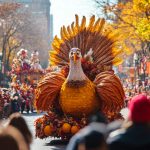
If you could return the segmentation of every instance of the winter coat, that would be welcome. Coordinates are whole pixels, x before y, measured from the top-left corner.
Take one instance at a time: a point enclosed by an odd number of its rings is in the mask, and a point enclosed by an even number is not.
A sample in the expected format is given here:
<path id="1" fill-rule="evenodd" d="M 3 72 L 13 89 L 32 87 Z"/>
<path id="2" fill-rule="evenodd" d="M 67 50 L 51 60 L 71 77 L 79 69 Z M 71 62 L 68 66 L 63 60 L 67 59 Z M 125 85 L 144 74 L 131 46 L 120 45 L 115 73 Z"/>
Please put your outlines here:
<path id="1" fill-rule="evenodd" d="M 11 105 L 12 113 L 19 112 L 20 111 L 20 107 L 17 100 L 15 99 L 11 101 Z"/>
<path id="2" fill-rule="evenodd" d="M 111 133 L 107 141 L 110 150 L 150 150 L 150 127 L 146 126 L 148 125 L 140 124 L 135 124 L 130 127 L 126 129 L 120 129 L 115 131 Z"/>
<path id="3" fill-rule="evenodd" d="M 25 103 L 26 103 L 26 107 L 29 107 L 29 100 L 27 99 Z"/>
<path id="4" fill-rule="evenodd" d="M 87 138 L 85 137 L 89 137 L 89 140 L 93 135 L 94 139 L 93 137 L 91 141 L 90 139 L 88 144 L 85 143 L 85 145 L 94 145 L 96 143 L 98 142 L 96 141 L 100 142 L 97 140 L 101 134 L 101 136 L 106 136 L 106 124 L 102 123 L 90 123 L 89 125 L 82 129 L 76 134 L 73 136 L 69 142 L 69 144 L 67 146 L 66 150 L 78 150 L 79 143 L 80 145 L 82 142 L 83 141 Z M 98 136 L 98 137 L 96 136 L 97 134 Z M 99 141 L 101 139 L 100 137 Z"/>

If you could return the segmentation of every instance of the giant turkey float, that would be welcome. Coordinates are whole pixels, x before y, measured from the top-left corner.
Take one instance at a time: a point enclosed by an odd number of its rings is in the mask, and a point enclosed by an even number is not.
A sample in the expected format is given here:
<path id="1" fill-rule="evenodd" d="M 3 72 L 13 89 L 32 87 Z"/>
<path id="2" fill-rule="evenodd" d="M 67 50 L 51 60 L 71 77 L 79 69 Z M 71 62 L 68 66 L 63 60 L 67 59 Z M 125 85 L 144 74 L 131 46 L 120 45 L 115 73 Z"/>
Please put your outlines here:
<path id="1" fill-rule="evenodd" d="M 121 55 L 123 51 L 117 47 L 117 36 L 110 29 L 106 24 L 104 19 L 95 20 L 95 16 L 91 17 L 88 26 L 85 17 L 83 17 L 80 25 L 78 15 L 76 15 L 76 21 L 71 24 L 71 26 L 63 26 L 60 32 L 61 38 L 55 37 L 52 43 L 52 50 L 50 50 L 50 67 L 56 67 L 55 71 L 53 71 L 45 75 L 38 83 L 35 95 L 35 106 L 38 111 L 45 111 L 48 113 L 43 115 L 43 117 L 39 118 L 35 121 L 36 132 L 36 136 L 42 139 L 50 136 L 55 137 L 61 138 L 63 140 L 67 140 L 82 128 L 88 124 L 88 117 L 97 112 L 102 112 L 110 121 L 116 119 L 121 118 L 120 111 L 123 107 L 125 94 L 121 83 L 118 77 L 114 73 L 112 67 L 121 63 L 122 62 Z"/>

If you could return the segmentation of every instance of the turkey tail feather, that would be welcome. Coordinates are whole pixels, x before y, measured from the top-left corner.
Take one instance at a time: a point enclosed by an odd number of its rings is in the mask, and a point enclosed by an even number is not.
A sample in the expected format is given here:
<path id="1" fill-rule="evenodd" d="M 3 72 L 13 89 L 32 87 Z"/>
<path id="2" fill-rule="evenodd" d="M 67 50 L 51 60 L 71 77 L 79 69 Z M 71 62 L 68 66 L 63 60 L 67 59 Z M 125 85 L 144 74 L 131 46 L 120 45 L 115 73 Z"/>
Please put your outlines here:
<path id="1" fill-rule="evenodd" d="M 86 18 L 84 15 L 81 21 L 81 23 L 79 23 L 79 16 L 75 14 L 75 22 L 74 22 L 69 26 L 65 27 L 65 26 L 62 27 L 60 32 L 61 38 L 55 37 L 52 43 L 53 49 L 50 51 L 56 51 L 56 53 L 50 53 L 50 65 L 54 66 L 55 65 L 61 65 L 65 64 L 69 62 L 68 56 L 71 48 L 76 47 L 80 49 L 83 56 L 91 49 L 93 50 L 93 54 L 92 55 L 93 59 L 93 63 L 98 66 L 101 66 L 102 68 L 98 68 L 101 70 L 106 65 L 111 66 L 115 64 L 117 65 L 121 63 L 123 61 L 120 57 L 123 52 L 122 50 L 118 49 L 117 53 L 116 51 L 117 43 L 118 39 L 117 38 L 118 36 L 109 28 L 104 19 L 100 19 L 100 18 L 96 20 L 94 15 L 91 17 L 88 25 L 86 25 Z M 54 57 L 55 59 L 52 58 Z"/>

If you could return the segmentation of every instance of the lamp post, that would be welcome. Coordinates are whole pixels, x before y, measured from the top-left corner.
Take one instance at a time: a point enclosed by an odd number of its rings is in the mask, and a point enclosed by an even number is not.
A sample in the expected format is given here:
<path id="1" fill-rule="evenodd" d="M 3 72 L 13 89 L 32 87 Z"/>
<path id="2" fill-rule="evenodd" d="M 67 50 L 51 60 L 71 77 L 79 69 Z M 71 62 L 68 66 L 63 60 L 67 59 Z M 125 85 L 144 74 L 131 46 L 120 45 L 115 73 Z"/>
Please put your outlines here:
<path id="1" fill-rule="evenodd" d="M 147 57 L 145 56 L 143 56 L 142 60 L 142 64 L 143 74 L 143 78 L 145 84 L 146 73 L 147 65 Z"/>
<path id="2" fill-rule="evenodd" d="M 0 84 L 1 86 L 2 78 L 2 53 L 0 53 Z"/>
<path id="3" fill-rule="evenodd" d="M 0 72 L 2 69 L 2 53 L 0 51 Z"/>
<path id="4" fill-rule="evenodd" d="M 135 73 L 135 82 L 136 84 L 136 80 L 138 73 L 138 68 L 139 62 L 139 58 L 137 53 L 134 53 L 133 59 L 134 63 Z M 138 76 L 138 78 L 139 78 L 139 77 Z"/>

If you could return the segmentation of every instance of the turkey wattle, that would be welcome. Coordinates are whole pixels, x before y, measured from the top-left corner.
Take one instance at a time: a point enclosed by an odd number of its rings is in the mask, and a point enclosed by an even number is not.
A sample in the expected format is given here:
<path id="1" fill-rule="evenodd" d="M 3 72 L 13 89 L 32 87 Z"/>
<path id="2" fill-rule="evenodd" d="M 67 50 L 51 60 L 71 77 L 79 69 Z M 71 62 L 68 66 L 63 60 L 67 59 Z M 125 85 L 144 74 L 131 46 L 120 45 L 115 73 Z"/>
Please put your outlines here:
<path id="1" fill-rule="evenodd" d="M 60 95 L 60 105 L 64 113 L 69 114 L 74 116 L 78 116 L 79 117 L 84 115 L 82 114 L 88 115 L 98 110 L 99 107 L 100 109 L 100 102 L 98 101 L 95 89 L 96 87 L 87 77 L 83 71 L 81 64 L 81 58 L 82 58 L 80 49 L 76 48 L 72 48 L 69 54 L 70 66 L 69 73 L 67 78 L 63 84 L 61 88 Z"/>

